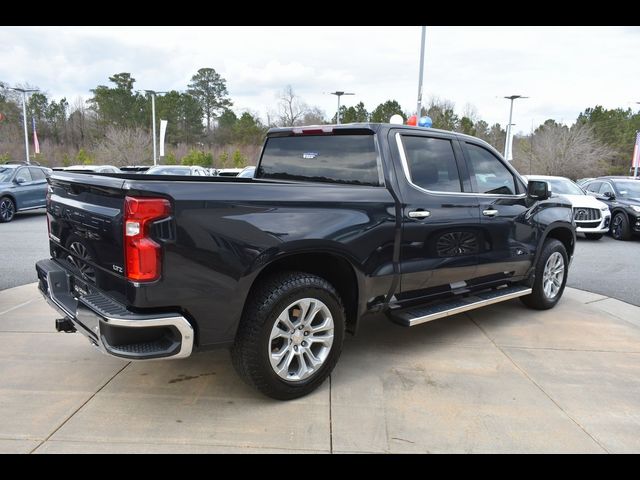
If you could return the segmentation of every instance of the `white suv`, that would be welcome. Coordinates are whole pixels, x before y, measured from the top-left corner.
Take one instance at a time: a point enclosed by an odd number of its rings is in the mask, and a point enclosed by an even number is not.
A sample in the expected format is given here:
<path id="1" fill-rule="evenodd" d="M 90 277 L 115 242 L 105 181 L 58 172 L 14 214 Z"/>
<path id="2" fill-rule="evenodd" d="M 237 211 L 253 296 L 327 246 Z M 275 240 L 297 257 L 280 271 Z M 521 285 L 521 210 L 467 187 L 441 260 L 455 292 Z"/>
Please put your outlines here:
<path id="1" fill-rule="evenodd" d="M 587 239 L 596 240 L 600 239 L 603 235 L 609 231 L 609 226 L 611 218 L 610 210 L 606 204 L 589 195 L 579 186 L 568 178 L 555 176 L 528 175 L 530 176 L 522 176 L 528 180 L 538 180 L 547 182 L 552 195 L 561 195 L 572 203 L 573 214 L 577 232 L 584 234 Z"/>

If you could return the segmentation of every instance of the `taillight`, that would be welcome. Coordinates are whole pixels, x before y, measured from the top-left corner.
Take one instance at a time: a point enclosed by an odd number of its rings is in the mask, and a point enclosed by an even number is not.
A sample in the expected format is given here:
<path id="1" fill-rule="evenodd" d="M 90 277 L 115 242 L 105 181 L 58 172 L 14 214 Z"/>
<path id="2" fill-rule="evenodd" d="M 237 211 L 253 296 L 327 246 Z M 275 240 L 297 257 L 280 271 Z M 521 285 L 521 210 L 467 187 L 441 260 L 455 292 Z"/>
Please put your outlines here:
<path id="1" fill-rule="evenodd" d="M 149 237 L 149 229 L 151 222 L 169 216 L 171 209 L 169 201 L 161 198 L 153 198 L 131 197 L 126 196 L 125 200 L 124 217 L 124 243 L 126 270 L 126 275 L 129 280 L 136 281 L 151 281 L 156 280 L 160 277 L 161 269 L 161 247 L 154 240 Z"/>

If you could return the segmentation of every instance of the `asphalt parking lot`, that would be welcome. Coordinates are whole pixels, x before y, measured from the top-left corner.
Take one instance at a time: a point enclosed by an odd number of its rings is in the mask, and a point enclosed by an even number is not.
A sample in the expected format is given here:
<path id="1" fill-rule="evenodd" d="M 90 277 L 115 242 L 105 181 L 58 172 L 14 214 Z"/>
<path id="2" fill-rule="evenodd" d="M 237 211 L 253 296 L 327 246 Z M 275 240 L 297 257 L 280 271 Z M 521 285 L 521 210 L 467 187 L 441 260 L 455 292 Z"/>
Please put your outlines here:
<path id="1" fill-rule="evenodd" d="M 0 452 L 165 452 L 336 452 L 524 452 L 639 453 L 640 443 L 640 308 L 602 296 L 568 288 L 561 303 L 553 311 L 537 312 L 526 309 L 517 300 L 407 329 L 377 318 L 369 321 L 355 338 L 348 338 L 340 361 L 330 380 L 310 396 L 286 403 L 268 399 L 243 384 L 232 369 L 227 351 L 201 353 L 180 361 L 130 363 L 101 355 L 79 334 L 60 334 L 53 331 L 54 312 L 42 299 L 33 284 L 0 292 Z"/>
<path id="2" fill-rule="evenodd" d="M 635 237 L 628 241 L 623 242 L 615 240 L 607 235 L 597 241 L 586 240 L 582 235 L 578 235 L 577 245 L 574 258 L 570 268 L 568 285 L 577 288 L 616 298 L 635 305 L 640 306 L 640 270 L 637 265 L 640 257 L 640 237 Z"/>
<path id="3" fill-rule="evenodd" d="M 27 212 L 17 214 L 12 222 L 0 224 L 0 290 L 37 281 L 34 265 L 36 261 L 49 256 L 49 251 L 46 218 L 43 208 Z"/>

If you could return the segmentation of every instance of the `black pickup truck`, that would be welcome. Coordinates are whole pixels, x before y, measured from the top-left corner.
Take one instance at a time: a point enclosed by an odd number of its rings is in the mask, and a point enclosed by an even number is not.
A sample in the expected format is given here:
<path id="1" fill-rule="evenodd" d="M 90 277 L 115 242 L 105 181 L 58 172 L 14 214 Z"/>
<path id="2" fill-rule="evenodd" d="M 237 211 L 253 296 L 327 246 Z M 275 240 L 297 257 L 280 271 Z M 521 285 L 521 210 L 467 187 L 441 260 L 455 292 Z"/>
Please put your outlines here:
<path id="1" fill-rule="evenodd" d="M 391 321 L 407 327 L 518 297 L 530 308 L 551 309 L 562 295 L 575 245 L 575 231 L 570 203 L 549 195 L 547 182 L 526 182 L 492 147 L 477 138 L 449 132 L 390 124 L 352 124 L 336 126 L 272 129 L 268 133 L 254 178 L 140 176 L 133 174 L 54 173 L 50 179 L 47 207 L 51 258 L 36 263 L 40 291 L 63 316 L 55 321 L 58 331 L 79 331 L 104 353 L 132 360 L 188 357 L 193 351 L 222 346 L 231 347 L 233 363 L 241 377 L 265 394 L 280 399 L 296 398 L 314 390 L 330 374 L 340 355 L 345 332 L 355 333 L 371 314 L 385 313 Z"/>

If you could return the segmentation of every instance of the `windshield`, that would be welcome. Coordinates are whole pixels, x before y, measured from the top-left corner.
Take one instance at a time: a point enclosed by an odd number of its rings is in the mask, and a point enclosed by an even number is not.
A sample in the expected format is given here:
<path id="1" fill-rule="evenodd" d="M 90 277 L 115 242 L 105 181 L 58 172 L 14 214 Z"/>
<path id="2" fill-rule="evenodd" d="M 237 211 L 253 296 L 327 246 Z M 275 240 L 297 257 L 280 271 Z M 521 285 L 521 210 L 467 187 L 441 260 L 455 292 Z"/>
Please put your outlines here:
<path id="1" fill-rule="evenodd" d="M 2 167 L 0 165 L 0 182 L 9 182 L 11 179 L 15 170 L 14 168 Z"/>
<path id="2" fill-rule="evenodd" d="M 187 167 L 152 167 L 145 173 L 156 175 L 191 175 L 191 170 Z"/>
<path id="3" fill-rule="evenodd" d="M 619 196 L 623 198 L 640 198 L 640 181 L 634 180 L 629 180 L 627 181 L 614 181 L 615 185 L 618 191 Z"/>
<path id="4" fill-rule="evenodd" d="M 572 181 L 568 179 L 562 179 L 558 178 L 556 179 L 544 179 L 549 185 L 551 192 L 555 194 L 576 195 L 585 195 L 584 191 Z"/>
<path id="5" fill-rule="evenodd" d="M 255 167 L 247 167 L 238 174 L 237 176 L 243 178 L 250 178 L 254 177 L 255 169 Z"/>

